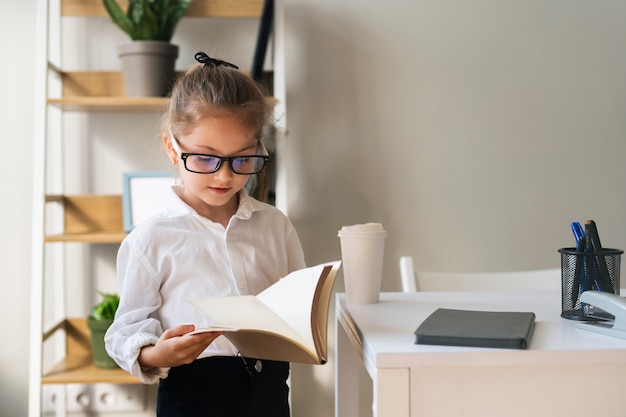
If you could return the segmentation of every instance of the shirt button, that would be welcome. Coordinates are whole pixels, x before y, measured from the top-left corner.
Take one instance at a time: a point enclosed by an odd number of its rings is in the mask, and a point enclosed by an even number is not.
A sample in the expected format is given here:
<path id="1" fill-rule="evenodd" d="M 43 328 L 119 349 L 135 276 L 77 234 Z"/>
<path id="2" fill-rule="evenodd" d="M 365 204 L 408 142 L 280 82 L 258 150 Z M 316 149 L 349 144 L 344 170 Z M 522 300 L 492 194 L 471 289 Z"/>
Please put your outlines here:
<path id="1" fill-rule="evenodd" d="M 245 281 L 241 280 L 239 281 L 238 282 L 238 286 L 241 290 L 242 289 L 246 287 L 246 285 Z"/>

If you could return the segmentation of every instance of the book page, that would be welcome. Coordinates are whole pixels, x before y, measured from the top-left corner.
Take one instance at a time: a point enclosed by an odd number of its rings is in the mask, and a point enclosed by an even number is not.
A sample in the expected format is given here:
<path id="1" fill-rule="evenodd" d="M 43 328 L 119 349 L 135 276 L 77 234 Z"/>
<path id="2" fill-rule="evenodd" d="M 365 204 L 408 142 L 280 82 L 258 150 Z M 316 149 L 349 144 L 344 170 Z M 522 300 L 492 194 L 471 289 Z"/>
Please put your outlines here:
<path id="1" fill-rule="evenodd" d="M 253 330 L 279 334 L 306 346 L 313 351 L 315 346 L 303 338 L 282 319 L 254 295 L 218 298 L 210 298 L 199 300 L 193 300 L 189 302 L 204 311 L 212 322 L 210 327 L 200 328 L 194 332 L 225 330 L 230 331 Z"/>
<path id="2" fill-rule="evenodd" d="M 311 324 L 311 312 L 315 290 L 322 274 L 327 275 L 329 268 L 323 265 L 320 265 L 292 272 L 280 280 L 276 283 L 257 295 L 257 298 L 272 310 L 277 315 L 283 318 L 287 325 L 299 333 L 299 335 L 312 350 L 316 351 Z"/>
<path id="3" fill-rule="evenodd" d="M 311 314 L 311 323 L 313 336 L 317 353 L 322 359 L 327 360 L 328 356 L 327 352 L 328 348 L 327 338 L 328 334 L 328 316 L 333 289 L 336 275 L 341 265 L 341 261 L 337 261 L 332 264 L 332 269 L 326 278 L 321 278 L 315 293 L 313 303 L 313 308 Z"/>

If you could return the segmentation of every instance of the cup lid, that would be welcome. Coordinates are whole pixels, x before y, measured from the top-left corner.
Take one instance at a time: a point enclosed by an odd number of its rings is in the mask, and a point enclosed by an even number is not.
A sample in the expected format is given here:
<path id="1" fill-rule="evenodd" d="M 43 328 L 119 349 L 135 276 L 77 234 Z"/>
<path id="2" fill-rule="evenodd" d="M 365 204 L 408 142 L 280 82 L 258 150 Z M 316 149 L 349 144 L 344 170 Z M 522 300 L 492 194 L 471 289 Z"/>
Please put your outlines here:
<path id="1" fill-rule="evenodd" d="M 363 224 L 359 224 L 343 226 L 338 232 L 338 236 L 358 235 L 365 234 L 378 234 L 386 236 L 386 232 L 383 227 L 381 223 L 367 223 Z"/>

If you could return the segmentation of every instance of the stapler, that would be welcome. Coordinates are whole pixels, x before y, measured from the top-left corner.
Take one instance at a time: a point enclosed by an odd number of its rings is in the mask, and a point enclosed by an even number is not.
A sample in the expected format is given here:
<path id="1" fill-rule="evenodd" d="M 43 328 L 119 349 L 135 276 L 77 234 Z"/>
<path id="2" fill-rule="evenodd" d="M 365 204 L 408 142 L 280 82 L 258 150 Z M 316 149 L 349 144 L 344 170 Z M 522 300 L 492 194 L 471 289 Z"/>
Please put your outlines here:
<path id="1" fill-rule="evenodd" d="M 585 323 L 580 323 L 576 324 L 576 328 L 588 331 L 599 333 L 610 336 L 626 339 L 626 298 L 607 292 L 593 290 L 589 290 L 582 293 L 580 299 L 581 303 L 585 303 L 597 307 L 614 316 L 614 321 L 601 321 Z"/>

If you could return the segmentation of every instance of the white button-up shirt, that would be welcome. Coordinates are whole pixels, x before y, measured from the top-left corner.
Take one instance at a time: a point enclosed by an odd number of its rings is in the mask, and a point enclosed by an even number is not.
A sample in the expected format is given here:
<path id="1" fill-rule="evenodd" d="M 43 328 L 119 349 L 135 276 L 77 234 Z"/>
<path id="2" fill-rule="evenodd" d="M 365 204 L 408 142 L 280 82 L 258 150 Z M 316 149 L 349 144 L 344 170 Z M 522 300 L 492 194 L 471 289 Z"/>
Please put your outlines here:
<path id="1" fill-rule="evenodd" d="M 121 244 L 117 259 L 118 284 L 121 301 L 113 324 L 108 331 L 105 338 L 108 353 L 125 369 L 146 383 L 154 383 L 168 375 L 169 368 L 141 368 L 137 360 L 142 347 L 155 344 L 164 330 L 182 324 L 194 324 L 198 326 L 209 324 L 206 315 L 185 300 L 242 295 L 257 294 L 290 272 L 305 267 L 304 257 L 297 233 L 288 218 L 276 208 L 253 199 L 244 190 L 239 193 L 240 202 L 237 212 L 230 220 L 226 228 L 198 214 L 178 197 L 172 189 L 164 211 L 136 227 Z M 224 337 L 218 337 L 199 357 L 237 355 L 237 349 Z"/>

